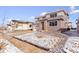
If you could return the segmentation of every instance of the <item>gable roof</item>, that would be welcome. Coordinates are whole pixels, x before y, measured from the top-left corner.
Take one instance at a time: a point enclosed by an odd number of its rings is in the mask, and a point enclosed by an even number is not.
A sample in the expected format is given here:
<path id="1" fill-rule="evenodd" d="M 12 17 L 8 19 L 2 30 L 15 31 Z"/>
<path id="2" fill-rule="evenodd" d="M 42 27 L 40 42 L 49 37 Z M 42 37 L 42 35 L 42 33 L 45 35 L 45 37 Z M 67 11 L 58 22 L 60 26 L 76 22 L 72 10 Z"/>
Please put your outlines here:
<path id="1" fill-rule="evenodd" d="M 28 23 L 26 24 L 30 23 L 34 23 L 32 22 L 30 22 L 26 21 L 28 22 L 17 20 L 12 20 L 12 22 L 24 23 Z"/>
<path id="2" fill-rule="evenodd" d="M 65 15 L 69 15 L 68 14 L 65 10 L 58 10 L 60 11 L 50 12 L 49 12 L 46 14 L 45 15 L 36 17 L 35 19 L 39 19 L 41 16 L 42 18 L 45 17 L 47 15 L 55 13 L 64 12 Z"/>

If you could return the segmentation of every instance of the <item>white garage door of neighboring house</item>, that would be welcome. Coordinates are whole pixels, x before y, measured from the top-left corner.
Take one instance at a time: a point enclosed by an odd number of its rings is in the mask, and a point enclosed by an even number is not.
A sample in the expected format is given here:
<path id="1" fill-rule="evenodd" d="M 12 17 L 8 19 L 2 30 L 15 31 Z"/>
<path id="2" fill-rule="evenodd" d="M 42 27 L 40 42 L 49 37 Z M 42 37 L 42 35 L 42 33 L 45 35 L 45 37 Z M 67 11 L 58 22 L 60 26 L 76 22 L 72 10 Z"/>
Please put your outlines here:
<path id="1" fill-rule="evenodd" d="M 33 28 L 29 26 L 31 25 L 23 25 L 23 29 L 26 29 L 24 30 L 28 29 L 32 29 Z"/>
<path id="2" fill-rule="evenodd" d="M 22 26 L 18 26 L 15 30 L 22 30 Z"/>
<path id="3" fill-rule="evenodd" d="M 19 26 L 15 29 L 18 30 L 25 30 L 32 29 L 29 25 L 25 25 L 25 23 L 23 26 Z"/>

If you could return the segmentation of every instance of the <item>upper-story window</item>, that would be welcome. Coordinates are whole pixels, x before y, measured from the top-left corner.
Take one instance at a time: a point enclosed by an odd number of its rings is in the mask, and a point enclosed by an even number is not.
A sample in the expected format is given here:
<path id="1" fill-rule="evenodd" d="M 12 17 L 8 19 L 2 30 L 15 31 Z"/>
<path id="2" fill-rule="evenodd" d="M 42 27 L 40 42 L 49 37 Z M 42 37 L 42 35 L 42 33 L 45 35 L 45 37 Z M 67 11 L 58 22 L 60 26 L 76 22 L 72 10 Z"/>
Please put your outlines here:
<path id="1" fill-rule="evenodd" d="M 50 17 L 57 17 L 57 13 L 53 13 L 55 14 L 50 14 Z"/>

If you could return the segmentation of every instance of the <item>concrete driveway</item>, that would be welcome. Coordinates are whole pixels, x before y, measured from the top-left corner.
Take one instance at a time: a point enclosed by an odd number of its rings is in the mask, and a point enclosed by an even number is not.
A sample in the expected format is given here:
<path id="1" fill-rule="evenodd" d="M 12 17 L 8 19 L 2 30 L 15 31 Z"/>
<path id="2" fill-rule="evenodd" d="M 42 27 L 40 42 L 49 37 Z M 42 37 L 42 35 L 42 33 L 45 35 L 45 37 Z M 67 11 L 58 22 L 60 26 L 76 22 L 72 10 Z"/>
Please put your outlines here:
<path id="1" fill-rule="evenodd" d="M 79 53 L 79 35 L 76 30 L 73 30 L 69 31 L 63 33 L 67 35 L 68 35 L 68 39 L 63 49 L 64 49 L 65 52 L 70 53 Z"/>
<path id="2" fill-rule="evenodd" d="M 79 35 L 76 30 L 71 30 L 63 33 L 69 36 L 71 36 L 74 37 L 72 36 L 79 37 Z"/>

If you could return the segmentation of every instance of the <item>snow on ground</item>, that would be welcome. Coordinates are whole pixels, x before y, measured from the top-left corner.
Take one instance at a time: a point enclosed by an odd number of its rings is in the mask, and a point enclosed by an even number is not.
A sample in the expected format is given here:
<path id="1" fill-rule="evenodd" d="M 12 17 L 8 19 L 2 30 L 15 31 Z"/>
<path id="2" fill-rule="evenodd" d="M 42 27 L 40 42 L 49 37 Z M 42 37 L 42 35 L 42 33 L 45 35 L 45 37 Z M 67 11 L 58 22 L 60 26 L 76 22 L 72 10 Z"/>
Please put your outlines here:
<path id="1" fill-rule="evenodd" d="M 79 37 L 69 37 L 63 49 L 64 49 L 65 52 L 70 53 L 79 53 Z"/>
<path id="2" fill-rule="evenodd" d="M 59 37 L 55 37 L 47 35 L 41 35 L 41 34 L 37 36 L 37 33 L 36 35 L 33 31 L 33 33 L 30 33 L 17 36 L 16 37 L 26 41 L 29 42 L 33 43 L 33 44 L 46 48 L 50 49 L 48 48 L 53 48 L 54 46 L 55 45 L 56 45 L 59 39 Z"/>
<path id="3" fill-rule="evenodd" d="M 3 40 L 0 39 L 1 40 L 0 43 L 4 43 L 5 45 L 5 47 L 1 49 L 0 48 L 0 53 L 22 53 L 22 51 L 16 47 L 8 41 L 3 39 Z"/>

